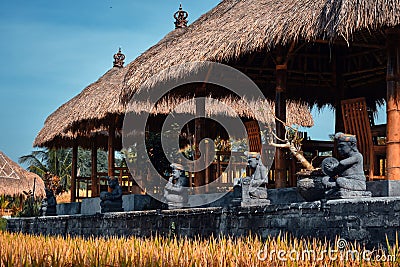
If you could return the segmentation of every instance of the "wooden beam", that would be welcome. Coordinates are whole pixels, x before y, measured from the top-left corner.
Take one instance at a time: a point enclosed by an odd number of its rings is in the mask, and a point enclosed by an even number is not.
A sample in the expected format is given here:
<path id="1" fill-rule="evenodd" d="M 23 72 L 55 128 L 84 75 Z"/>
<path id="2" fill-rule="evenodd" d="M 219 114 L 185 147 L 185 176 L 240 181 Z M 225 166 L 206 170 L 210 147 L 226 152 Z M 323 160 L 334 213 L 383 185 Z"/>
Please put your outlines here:
<path id="1" fill-rule="evenodd" d="M 304 43 L 297 47 L 296 46 L 297 42 L 293 41 L 292 42 L 290 46 L 286 56 L 285 59 L 284 63 L 281 65 L 285 65 L 287 70 L 288 61 L 289 62 L 296 53 L 298 51 L 305 45 Z"/>
<path id="2" fill-rule="evenodd" d="M 383 50 L 384 52 L 384 47 L 380 48 L 375 48 L 368 50 L 367 50 L 360 52 L 354 53 L 350 53 L 346 56 L 345 57 L 346 59 L 354 57 L 369 55 L 374 54 L 372 53 L 378 52 Z"/>
<path id="3" fill-rule="evenodd" d="M 114 177 L 115 159 L 115 120 L 114 116 L 111 120 L 108 131 L 108 176 L 112 178 Z"/>
<path id="4" fill-rule="evenodd" d="M 400 180 L 400 106 L 400 28 L 394 28 L 386 30 L 387 42 L 387 53 L 388 57 L 387 62 L 387 133 L 387 180 Z"/>
<path id="5" fill-rule="evenodd" d="M 195 160 L 197 160 L 201 157 L 199 146 L 200 142 L 205 136 L 205 119 L 204 121 L 205 113 L 205 101 L 204 96 L 205 98 L 206 87 L 204 83 L 203 85 L 196 88 L 195 95 L 196 108 L 195 123 L 195 131 L 194 135 L 195 147 Z M 206 184 L 206 174 L 204 170 L 202 171 L 196 171 L 194 174 L 195 177 L 194 181 L 195 187 L 202 186 Z M 197 170 L 202 164 L 198 161 L 198 164 L 195 165 Z"/>
<path id="6" fill-rule="evenodd" d="M 247 76 L 248 75 L 251 76 L 252 74 L 248 72 L 253 71 L 258 74 L 263 72 L 272 73 L 276 71 L 277 70 L 273 68 L 253 67 L 235 66 L 236 69 L 245 71 Z M 297 69 L 299 70 L 293 69 L 289 70 L 287 70 L 287 73 L 290 74 L 296 74 L 311 75 L 315 75 L 317 76 L 321 74 L 325 75 L 329 75 L 333 74 L 331 72 L 321 71 L 305 71 L 302 69 Z"/>
<path id="7" fill-rule="evenodd" d="M 351 47 L 371 48 L 384 49 L 385 49 L 385 45 L 376 44 L 364 43 L 353 43 L 355 42 L 348 43 L 341 41 L 337 41 L 333 42 L 326 40 L 319 40 L 321 39 L 312 41 L 312 43 L 327 44 L 342 46 Z"/>
<path id="8" fill-rule="evenodd" d="M 381 76 L 383 81 L 384 79 L 385 72 L 383 71 L 380 72 L 372 73 L 368 75 L 360 75 L 355 77 L 351 79 L 349 79 L 346 81 L 350 84 L 353 84 L 359 81 L 369 82 L 370 79 Z M 380 74 L 382 75 L 379 75 Z"/>
<path id="9" fill-rule="evenodd" d="M 286 122 L 286 95 L 287 69 L 287 64 L 283 65 L 276 65 L 276 87 L 275 110 L 275 116 L 280 120 L 276 120 L 276 132 L 278 137 L 284 139 L 285 133 L 285 126 L 280 121 Z M 275 188 L 286 188 L 287 172 L 287 166 L 285 156 L 285 152 L 284 148 L 277 148 L 275 155 Z M 282 58 L 278 58 L 277 62 L 281 62 Z"/>
<path id="10" fill-rule="evenodd" d="M 352 88 L 362 87 L 369 86 L 386 81 L 384 77 L 376 77 L 378 78 L 371 79 L 371 78 L 366 81 L 362 81 L 355 83 L 353 83 L 349 86 Z"/>
<path id="11" fill-rule="evenodd" d="M 95 197 L 99 196 L 98 187 L 99 189 L 99 181 L 97 175 L 97 147 L 95 138 L 94 137 L 92 141 L 91 152 L 91 193 L 92 191 L 91 197 Z"/>
<path id="12" fill-rule="evenodd" d="M 76 183 L 77 179 L 77 173 L 78 149 L 79 148 L 75 140 L 72 150 L 72 162 L 71 182 L 71 202 L 75 202 L 76 201 L 77 191 Z"/>
<path id="13" fill-rule="evenodd" d="M 381 66 L 379 67 L 378 67 L 370 69 L 359 70 L 351 72 L 343 73 L 343 76 L 346 76 L 357 75 L 371 72 L 376 73 L 378 71 L 384 71 L 386 68 L 386 66 Z"/>
<path id="14" fill-rule="evenodd" d="M 195 103 L 196 107 L 195 124 L 195 132 L 194 136 L 195 146 L 195 159 L 199 159 L 201 155 L 200 154 L 199 146 L 200 142 L 205 136 L 206 129 L 205 118 L 205 106 L 206 88 L 208 80 L 212 70 L 212 66 L 209 68 L 204 81 L 202 85 L 196 87 L 195 92 Z M 195 187 L 201 186 L 206 184 L 206 170 L 196 171 L 194 174 L 195 179 L 194 181 Z M 201 165 L 205 165 L 200 162 L 199 163 Z M 199 169 L 197 164 L 196 169 Z"/>
<path id="15" fill-rule="evenodd" d="M 333 72 L 332 76 L 333 86 L 336 87 L 337 96 L 335 106 L 335 133 L 340 132 L 344 132 L 344 123 L 342 113 L 341 102 L 345 97 L 344 81 L 343 77 L 344 63 L 344 58 L 345 54 L 343 54 L 343 49 L 335 45 L 333 55 Z"/>
<path id="16" fill-rule="evenodd" d="M 254 54 L 251 54 L 248 58 L 246 62 L 246 66 L 250 66 L 253 62 L 255 58 L 256 54 L 257 53 L 252 53 Z"/>

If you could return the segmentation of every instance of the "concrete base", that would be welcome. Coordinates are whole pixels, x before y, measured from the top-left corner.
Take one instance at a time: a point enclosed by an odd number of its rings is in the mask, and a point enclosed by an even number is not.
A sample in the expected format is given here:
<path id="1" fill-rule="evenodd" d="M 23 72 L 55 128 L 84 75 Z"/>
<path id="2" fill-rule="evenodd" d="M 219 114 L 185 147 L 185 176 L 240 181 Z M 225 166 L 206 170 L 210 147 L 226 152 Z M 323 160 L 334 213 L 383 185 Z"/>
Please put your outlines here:
<path id="1" fill-rule="evenodd" d="M 77 202 L 72 202 L 74 203 L 67 203 L 57 204 L 56 209 L 57 211 L 57 215 L 69 215 L 80 214 L 81 210 L 81 203 Z"/>
<path id="2" fill-rule="evenodd" d="M 380 181 L 371 181 L 367 182 L 367 191 L 368 191 L 372 192 L 372 196 L 375 197 L 389 197 L 394 196 L 392 197 L 400 196 L 400 181 L 393 181 L 384 180 Z"/>
<path id="3" fill-rule="evenodd" d="M 233 196 L 232 197 L 232 192 L 229 192 L 225 194 L 225 195 L 217 193 L 205 194 L 189 195 L 188 198 L 188 203 L 189 207 L 227 207 L 231 201 Z M 208 203 L 206 204 L 203 203 Z"/>
<path id="4" fill-rule="evenodd" d="M 348 199 L 367 198 L 372 196 L 372 193 L 369 191 L 357 191 L 347 190 L 342 188 L 338 190 L 337 188 L 329 190 L 325 193 L 326 199 Z"/>
<path id="5" fill-rule="evenodd" d="M 272 189 L 268 189 L 268 200 L 271 201 L 271 204 L 286 204 L 304 202 L 304 198 L 298 192 L 297 188 L 293 187 L 293 188 Z M 234 192 L 229 192 L 222 197 L 218 199 L 213 202 L 206 205 L 202 205 L 201 207 L 219 207 L 228 208 L 233 206 L 237 206 L 235 203 L 237 202 L 237 198 L 240 198 L 238 205 L 239 206 L 241 201 L 241 195 L 236 197 Z M 189 206 L 194 207 L 198 206 L 198 203 L 204 203 L 205 201 L 210 202 L 207 200 L 216 198 L 217 194 L 205 194 L 201 195 L 189 195 Z M 241 188 L 239 188 L 240 192 L 241 194 Z"/>
<path id="6" fill-rule="evenodd" d="M 241 202 L 241 207 L 254 207 L 265 206 L 270 205 L 271 201 L 267 199 L 253 199 L 249 198 L 244 200 Z"/>
<path id="7" fill-rule="evenodd" d="M 91 215 L 102 212 L 101 211 L 100 202 L 101 201 L 99 197 L 95 197 L 97 198 L 91 198 L 83 199 L 81 205 L 81 214 L 84 215 Z"/>
<path id="8" fill-rule="evenodd" d="M 140 195 L 133 194 L 129 195 L 123 195 L 122 198 L 123 204 L 122 202 L 122 207 L 124 211 L 132 211 L 145 210 L 160 209 L 163 207 L 162 203 L 147 195 Z M 97 197 L 95 198 L 82 199 L 81 210 L 81 215 L 91 215 L 102 212 L 101 211 L 100 203 L 101 199 Z"/>
<path id="9" fill-rule="evenodd" d="M 287 204 L 294 203 L 305 202 L 305 200 L 300 194 L 297 188 L 293 187 L 291 188 L 272 189 L 268 189 L 268 199 L 271 200 L 271 204 Z"/>
<path id="10" fill-rule="evenodd" d="M 161 202 L 160 202 L 148 195 L 144 195 L 132 194 L 130 195 L 124 195 L 122 196 L 123 204 L 122 204 L 124 211 L 133 211 L 161 209 L 163 206 Z"/>

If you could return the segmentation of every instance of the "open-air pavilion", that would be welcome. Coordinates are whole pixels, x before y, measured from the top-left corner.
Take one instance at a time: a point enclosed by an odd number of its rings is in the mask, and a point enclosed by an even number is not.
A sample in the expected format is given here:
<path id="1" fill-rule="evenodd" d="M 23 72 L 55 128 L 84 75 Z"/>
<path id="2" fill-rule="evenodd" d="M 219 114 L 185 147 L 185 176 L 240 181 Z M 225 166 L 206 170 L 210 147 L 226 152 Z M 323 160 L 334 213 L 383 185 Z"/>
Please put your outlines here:
<path id="1" fill-rule="evenodd" d="M 121 151 L 122 147 L 121 133 L 123 120 L 126 107 L 119 100 L 123 86 L 123 79 L 128 68 L 114 62 L 114 67 L 105 74 L 97 81 L 85 88 L 82 92 L 60 107 L 46 119 L 45 123 L 35 140 L 34 146 L 61 148 L 72 148 L 73 152 L 72 181 L 72 201 L 90 196 L 98 196 L 101 190 L 106 190 L 106 176 L 117 177 L 123 186 L 125 193 L 143 193 L 142 189 L 137 186 L 127 167 L 115 166 L 115 151 Z M 253 105 L 263 105 L 266 111 L 260 111 L 255 114 L 249 109 L 245 109 L 241 100 L 226 96 L 219 100 L 226 105 L 233 108 L 236 113 L 230 114 L 224 114 L 224 110 L 220 111 L 219 103 L 215 102 L 211 98 L 207 98 L 207 112 L 222 116 L 225 120 L 238 115 L 251 123 L 255 120 L 268 121 L 273 121 L 274 102 L 263 100 L 249 103 Z M 149 131 L 158 131 L 158 123 L 177 106 L 185 101 L 189 101 L 189 105 L 177 112 L 184 114 L 195 114 L 195 103 L 193 98 L 187 97 L 164 97 L 152 111 L 151 116 L 152 121 Z M 313 120 L 307 105 L 292 101 L 287 103 L 288 115 L 288 123 L 309 127 L 313 125 Z M 78 147 L 92 150 L 92 172 L 91 177 L 82 177 L 78 175 L 77 165 L 78 158 L 77 153 Z M 97 156 L 97 149 L 103 149 L 108 151 L 108 164 L 109 168 L 107 173 L 98 172 L 96 168 Z M 215 176 L 224 169 L 224 162 L 215 162 L 214 170 L 210 170 L 209 176 Z M 133 112 L 140 114 L 146 111 L 147 102 L 135 103 Z M 84 184 L 89 191 L 86 195 L 79 195 L 79 187 Z M 223 151 L 217 156 L 222 157 L 226 155 L 227 151 Z M 141 175 L 140 170 L 136 170 L 134 175 Z M 225 186 L 231 186 L 233 181 L 229 181 Z M 259 137 L 259 129 L 256 133 Z M 214 137 L 218 135 L 216 130 Z"/>
<path id="2" fill-rule="evenodd" d="M 399 80 L 399 33 L 398 26 L 400 21 L 398 1 L 293 1 L 287 2 L 265 1 L 222 1 L 219 5 L 204 15 L 191 25 L 184 29 L 185 33 L 176 38 L 157 53 L 144 53 L 137 60 L 130 64 L 122 97 L 127 102 L 131 98 L 148 78 L 166 68 L 189 61 L 208 61 L 224 63 L 242 71 L 256 82 L 266 97 L 276 100 L 276 116 L 282 120 L 286 117 L 284 105 L 286 99 L 303 101 L 320 106 L 330 105 L 336 109 L 335 131 L 346 131 L 345 122 L 341 113 L 341 100 L 364 97 L 370 110 L 375 110 L 377 104 L 385 100 L 387 104 L 387 152 L 385 180 L 399 180 L 400 168 L 398 122 L 400 114 L 398 108 Z M 286 180 L 286 169 L 283 150 L 278 149 L 275 157 L 276 187 L 284 187 Z M 158 77 L 158 83 L 192 71 L 186 68 L 180 72 Z M 281 124 L 277 124 L 277 134 L 282 137 L 284 129 Z"/>
<path id="3" fill-rule="evenodd" d="M 370 110 L 375 110 L 377 105 L 385 100 L 387 108 L 386 147 L 386 180 L 400 180 L 400 136 L 398 127 L 400 118 L 399 102 L 400 90 L 400 3 L 396 1 L 304 1 L 300 0 L 281 2 L 262 0 L 243 1 L 225 0 L 187 27 L 178 28 L 125 67 L 115 67 L 79 95 L 62 106 L 46 120 L 45 125 L 34 142 L 34 146 L 59 147 L 74 147 L 72 196 L 75 202 L 77 145 L 96 151 L 98 146 L 109 150 L 109 175 L 114 176 L 114 150 L 120 146 L 118 139 L 126 104 L 149 78 L 167 68 L 189 62 L 202 62 L 207 61 L 223 63 L 242 71 L 258 85 L 267 99 L 275 101 L 275 114 L 282 121 L 289 119 L 292 113 L 286 109 L 286 101 L 320 106 L 330 105 L 336 109 L 335 131 L 345 131 L 345 121 L 341 113 L 341 100 L 364 97 Z M 275 157 L 275 188 L 285 187 L 287 182 L 287 162 L 284 149 L 277 149 Z M 193 69 L 183 69 L 178 72 L 158 77 L 148 89 L 159 83 L 192 73 Z M 285 130 L 282 124 L 277 123 L 276 133 L 282 137 Z M 95 168 L 92 173 L 92 192 L 97 178 Z M 302 125 L 301 121 L 290 121 Z"/>

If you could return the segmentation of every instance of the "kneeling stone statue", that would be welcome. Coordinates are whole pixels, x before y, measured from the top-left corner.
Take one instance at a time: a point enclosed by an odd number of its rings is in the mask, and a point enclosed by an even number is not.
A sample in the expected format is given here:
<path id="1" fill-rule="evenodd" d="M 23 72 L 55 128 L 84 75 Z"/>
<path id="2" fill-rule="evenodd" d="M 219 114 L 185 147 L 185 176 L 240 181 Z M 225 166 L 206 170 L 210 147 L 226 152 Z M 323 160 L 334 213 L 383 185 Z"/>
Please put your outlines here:
<path id="1" fill-rule="evenodd" d="M 363 163 L 363 156 L 358 150 L 356 136 L 342 133 L 339 132 L 334 136 L 337 141 L 337 147 L 339 155 L 344 159 L 339 161 L 332 157 L 324 159 L 322 163 L 322 170 L 326 176 L 322 178 L 322 184 L 326 187 L 325 197 L 328 199 L 343 198 L 368 197 L 372 196 L 371 192 L 366 191 L 366 178 L 364 174 Z"/>
<path id="2" fill-rule="evenodd" d="M 260 154 L 256 152 L 247 152 L 246 150 L 245 154 L 247 157 L 248 162 L 248 166 L 254 171 L 251 177 L 247 177 L 242 180 L 242 201 L 241 206 L 245 207 L 248 206 L 256 206 L 269 205 L 271 200 L 268 200 L 268 194 L 266 186 L 268 183 L 268 171 L 266 167 L 262 163 Z"/>
<path id="3" fill-rule="evenodd" d="M 182 208 L 187 205 L 188 201 L 188 192 L 189 182 L 187 178 L 184 174 L 184 170 L 181 164 L 174 163 L 170 165 L 172 169 L 172 175 L 169 179 L 164 189 L 164 199 L 168 205 L 168 209 L 175 209 Z"/>
<path id="4" fill-rule="evenodd" d="M 110 187 L 112 191 L 108 192 L 104 191 L 100 193 L 100 197 L 101 201 L 100 204 L 102 213 L 107 212 L 119 212 L 124 211 L 122 207 L 122 190 L 119 184 L 117 179 L 113 179 L 109 177 L 107 177 L 108 182 L 108 186 Z"/>

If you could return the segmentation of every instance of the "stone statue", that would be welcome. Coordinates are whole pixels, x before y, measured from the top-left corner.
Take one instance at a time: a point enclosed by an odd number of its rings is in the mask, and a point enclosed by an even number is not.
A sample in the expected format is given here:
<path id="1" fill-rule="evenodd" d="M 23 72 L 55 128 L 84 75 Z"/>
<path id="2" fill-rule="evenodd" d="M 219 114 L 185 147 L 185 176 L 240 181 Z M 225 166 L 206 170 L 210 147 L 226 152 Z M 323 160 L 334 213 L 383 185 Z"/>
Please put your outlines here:
<path id="1" fill-rule="evenodd" d="M 271 202 L 267 199 L 268 195 L 266 186 L 268 183 L 268 171 L 266 167 L 262 163 L 260 154 L 256 152 L 245 152 L 248 161 L 248 165 L 253 172 L 253 174 L 249 177 L 244 178 L 242 182 L 242 206 L 267 205 Z"/>
<path id="2" fill-rule="evenodd" d="M 168 205 L 168 208 L 171 209 L 182 208 L 187 204 L 188 200 L 188 194 L 187 190 L 189 186 L 189 182 L 187 178 L 183 172 L 183 166 L 175 163 L 170 165 L 172 169 L 172 175 L 169 179 L 165 187 L 164 192 L 164 197 Z"/>
<path id="3" fill-rule="evenodd" d="M 337 140 L 337 146 L 338 152 L 342 159 L 339 161 L 332 157 L 324 159 L 322 163 L 322 170 L 326 176 L 322 178 L 322 183 L 327 190 L 325 193 L 326 198 L 330 199 L 333 198 L 371 197 L 371 192 L 366 191 L 366 178 L 364 174 L 363 163 L 363 156 L 358 150 L 356 136 L 338 132 L 335 136 L 335 140 Z"/>
<path id="4" fill-rule="evenodd" d="M 53 190 L 46 188 L 45 190 L 46 196 L 42 201 L 41 206 L 42 216 L 55 216 L 57 215 L 56 208 L 57 203 L 54 194 Z"/>
<path id="5" fill-rule="evenodd" d="M 108 185 L 112 192 L 108 192 L 104 191 L 100 193 L 100 197 L 101 201 L 100 204 L 102 213 L 107 212 L 118 212 L 123 211 L 122 204 L 122 190 L 119 184 L 117 179 L 112 179 L 114 178 L 107 177 L 108 183 Z"/>

